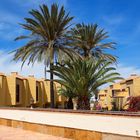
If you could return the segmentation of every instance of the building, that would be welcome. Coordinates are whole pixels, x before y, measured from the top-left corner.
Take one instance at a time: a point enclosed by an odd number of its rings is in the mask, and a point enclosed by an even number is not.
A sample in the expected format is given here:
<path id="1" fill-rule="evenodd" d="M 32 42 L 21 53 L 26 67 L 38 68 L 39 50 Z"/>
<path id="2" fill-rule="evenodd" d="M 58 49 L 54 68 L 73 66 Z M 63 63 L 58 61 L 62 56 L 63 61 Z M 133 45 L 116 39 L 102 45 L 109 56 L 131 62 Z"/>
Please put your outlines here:
<path id="1" fill-rule="evenodd" d="M 136 96 L 140 95 L 140 76 L 138 76 L 134 74 L 132 75 L 128 78 L 117 83 L 115 83 L 104 89 L 100 90 L 98 94 L 99 102 L 101 104 L 102 108 L 108 108 L 108 110 L 109 110 L 113 109 L 114 105 L 115 105 L 115 106 L 118 110 L 125 109 L 126 107 L 125 105 L 127 101 L 127 98 L 130 96 Z"/>
<path id="2" fill-rule="evenodd" d="M 27 107 L 31 106 L 31 102 L 33 102 L 34 106 L 37 107 L 49 107 L 50 105 L 50 83 L 49 79 L 47 82 L 45 79 L 37 79 L 33 76 L 31 75 L 27 77 L 26 78 L 19 75 L 18 74 L 17 72 L 12 72 L 11 75 L 5 75 L 2 73 L 0 73 L 0 106 L 10 106 L 23 107 Z M 55 99 L 55 105 L 57 106 L 64 107 L 64 103 L 65 99 L 64 97 L 58 95 L 57 90 L 61 85 L 57 83 L 54 83 Z"/>

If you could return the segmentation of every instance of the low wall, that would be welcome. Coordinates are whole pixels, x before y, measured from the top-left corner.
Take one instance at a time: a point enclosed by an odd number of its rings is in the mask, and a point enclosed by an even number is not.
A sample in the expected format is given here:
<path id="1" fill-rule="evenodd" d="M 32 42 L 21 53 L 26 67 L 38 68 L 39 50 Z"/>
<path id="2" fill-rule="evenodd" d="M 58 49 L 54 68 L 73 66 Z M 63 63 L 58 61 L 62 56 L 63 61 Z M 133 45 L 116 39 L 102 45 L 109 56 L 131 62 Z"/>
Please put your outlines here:
<path id="1" fill-rule="evenodd" d="M 140 119 L 139 115 L 134 116 L 128 115 L 123 116 L 119 115 L 105 114 L 95 113 L 89 114 L 91 113 L 87 113 L 69 112 L 62 112 L 54 111 L 56 112 L 41 110 L 43 111 L 36 110 L 32 110 L 4 109 L 0 109 L 0 124 L 15 127 L 20 127 L 24 129 L 41 132 L 41 133 L 45 133 L 58 136 L 70 138 L 72 139 L 87 140 L 119 140 L 140 140 Z"/>

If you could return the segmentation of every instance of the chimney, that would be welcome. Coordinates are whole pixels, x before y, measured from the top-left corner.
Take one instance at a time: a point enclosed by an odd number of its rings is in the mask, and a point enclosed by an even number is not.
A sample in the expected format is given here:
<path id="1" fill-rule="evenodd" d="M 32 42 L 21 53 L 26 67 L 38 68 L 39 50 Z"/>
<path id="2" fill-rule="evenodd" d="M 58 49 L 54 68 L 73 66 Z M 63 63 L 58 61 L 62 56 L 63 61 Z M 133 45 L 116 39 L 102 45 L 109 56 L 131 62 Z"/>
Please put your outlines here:
<path id="1" fill-rule="evenodd" d="M 137 76 L 137 74 L 132 74 L 129 76 L 133 77 Z"/>
<path id="2" fill-rule="evenodd" d="M 47 79 L 43 78 L 41 78 L 42 81 L 43 79 L 43 81 Z"/>
<path id="3" fill-rule="evenodd" d="M 29 77 L 34 78 L 34 75 L 29 75 Z"/>
<path id="4" fill-rule="evenodd" d="M 14 76 L 17 76 L 18 74 L 18 72 L 12 72 L 10 73 Z"/>
<path id="5" fill-rule="evenodd" d="M 0 72 L 0 75 L 4 75 L 4 73 Z"/>

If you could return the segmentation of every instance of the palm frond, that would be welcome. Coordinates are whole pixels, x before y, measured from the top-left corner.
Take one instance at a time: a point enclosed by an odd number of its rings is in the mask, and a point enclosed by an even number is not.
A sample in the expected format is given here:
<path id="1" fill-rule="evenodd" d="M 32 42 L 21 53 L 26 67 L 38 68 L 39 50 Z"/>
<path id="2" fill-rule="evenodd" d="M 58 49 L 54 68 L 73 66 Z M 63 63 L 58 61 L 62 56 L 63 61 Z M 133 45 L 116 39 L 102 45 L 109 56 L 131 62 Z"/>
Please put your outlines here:
<path id="1" fill-rule="evenodd" d="M 93 60 L 92 58 L 90 59 L 75 59 L 72 61 L 66 61 L 65 63 L 66 65 L 62 67 L 58 65 L 53 67 L 54 75 L 55 75 L 60 78 L 55 80 L 56 81 L 61 84 L 66 88 L 68 88 L 71 92 L 76 94 L 77 96 L 90 95 L 97 90 L 98 90 L 99 87 L 109 82 L 115 82 L 113 81 L 122 79 L 119 74 L 120 73 L 115 72 L 116 69 L 113 67 L 111 67 L 112 62 L 108 62 L 104 60 Z"/>
<path id="2" fill-rule="evenodd" d="M 49 9 L 47 5 L 42 5 L 39 10 L 34 10 L 29 11 L 30 17 L 31 18 L 23 18 L 25 19 L 25 23 L 21 23 L 22 28 L 29 31 L 29 35 L 22 35 L 16 38 L 15 40 L 28 39 L 26 44 L 15 50 L 11 52 L 15 54 L 13 60 L 16 61 L 23 61 L 22 66 L 27 60 L 29 65 L 31 62 L 32 64 L 36 61 L 43 61 L 49 65 L 52 61 L 53 63 L 55 58 L 57 62 L 59 57 L 59 61 L 61 61 L 59 55 L 68 55 L 70 56 L 71 49 L 67 47 L 68 41 L 69 43 L 69 38 L 67 37 L 67 33 L 69 28 L 71 24 L 69 23 L 71 22 L 73 18 L 70 14 L 66 12 L 63 6 L 59 8 L 60 7 L 56 4 L 52 4 L 51 8 Z"/>
<path id="3" fill-rule="evenodd" d="M 72 38 L 73 42 L 72 42 L 71 46 L 74 46 L 75 50 L 79 53 L 84 57 L 90 57 L 92 56 L 100 59 L 101 58 L 105 59 L 110 60 L 113 62 L 116 61 L 115 57 L 110 54 L 109 56 L 105 55 L 105 50 L 108 49 L 115 49 L 115 44 L 117 43 L 112 42 L 108 42 L 104 39 L 108 39 L 109 38 L 108 33 L 109 32 L 105 32 L 104 29 L 98 28 L 100 27 L 96 24 L 89 24 L 87 25 L 83 23 L 82 24 L 78 24 L 71 30 Z"/>

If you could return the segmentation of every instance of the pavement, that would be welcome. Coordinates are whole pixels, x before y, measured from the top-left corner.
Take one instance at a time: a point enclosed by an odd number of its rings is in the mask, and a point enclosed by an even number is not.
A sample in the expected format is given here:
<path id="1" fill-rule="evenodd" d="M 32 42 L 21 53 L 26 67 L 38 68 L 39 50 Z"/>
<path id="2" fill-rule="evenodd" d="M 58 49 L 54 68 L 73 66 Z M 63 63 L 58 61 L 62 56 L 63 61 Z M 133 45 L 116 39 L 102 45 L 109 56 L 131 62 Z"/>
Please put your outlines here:
<path id="1" fill-rule="evenodd" d="M 71 139 L 63 138 L 55 136 L 48 135 L 34 132 L 31 131 L 27 131 L 20 128 L 14 128 L 0 125 L 0 140 L 69 140 Z"/>

